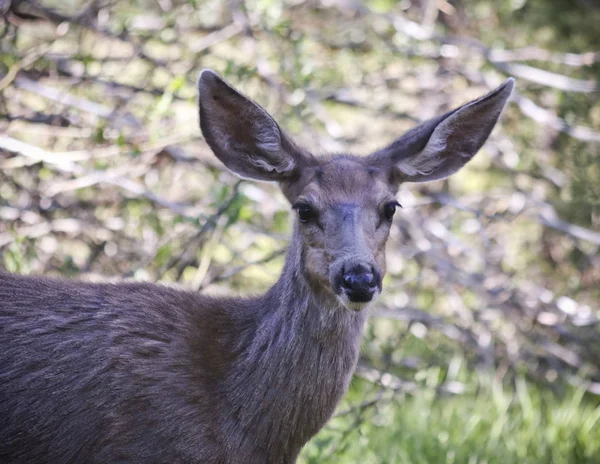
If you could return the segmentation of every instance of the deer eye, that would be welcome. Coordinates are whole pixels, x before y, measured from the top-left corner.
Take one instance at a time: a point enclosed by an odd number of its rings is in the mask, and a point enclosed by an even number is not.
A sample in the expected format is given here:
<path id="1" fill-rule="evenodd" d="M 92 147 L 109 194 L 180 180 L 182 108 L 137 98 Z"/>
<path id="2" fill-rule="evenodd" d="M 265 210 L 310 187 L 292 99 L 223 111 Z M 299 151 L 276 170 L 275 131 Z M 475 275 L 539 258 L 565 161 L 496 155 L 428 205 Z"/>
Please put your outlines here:
<path id="1" fill-rule="evenodd" d="M 391 222 L 396 211 L 396 207 L 398 206 L 402 207 L 401 206 L 397 201 L 393 201 L 388 203 L 384 206 L 384 208 L 383 212 L 386 219 Z"/>
<path id="2" fill-rule="evenodd" d="M 316 216 L 316 211 L 309 205 L 305 203 L 301 203 L 294 205 L 293 209 L 296 209 L 298 213 L 299 219 L 302 223 L 306 223 L 312 221 Z"/>

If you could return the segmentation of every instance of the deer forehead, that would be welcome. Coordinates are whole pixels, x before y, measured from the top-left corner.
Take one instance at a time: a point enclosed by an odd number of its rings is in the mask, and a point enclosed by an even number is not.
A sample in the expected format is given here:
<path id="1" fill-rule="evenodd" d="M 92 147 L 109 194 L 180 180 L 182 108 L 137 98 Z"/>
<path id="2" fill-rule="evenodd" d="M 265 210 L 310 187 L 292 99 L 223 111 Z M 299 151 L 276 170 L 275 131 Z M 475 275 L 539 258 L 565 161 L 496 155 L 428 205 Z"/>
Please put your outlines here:
<path id="1" fill-rule="evenodd" d="M 298 198 L 313 203 L 317 206 L 326 207 L 341 204 L 352 204 L 363 207 L 377 207 L 383 202 L 393 197 L 396 192 L 395 186 L 387 182 L 386 173 L 375 167 L 368 165 L 359 157 L 339 156 L 324 160 L 313 171 L 309 179 L 298 194 Z"/>

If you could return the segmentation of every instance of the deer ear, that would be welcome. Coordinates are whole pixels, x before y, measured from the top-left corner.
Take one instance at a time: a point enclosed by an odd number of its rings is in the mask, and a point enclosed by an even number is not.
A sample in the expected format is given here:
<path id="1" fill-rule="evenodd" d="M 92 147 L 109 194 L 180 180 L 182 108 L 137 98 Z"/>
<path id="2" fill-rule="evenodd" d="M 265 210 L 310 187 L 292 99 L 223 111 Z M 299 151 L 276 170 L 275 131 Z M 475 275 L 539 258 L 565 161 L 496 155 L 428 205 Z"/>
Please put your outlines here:
<path id="1" fill-rule="evenodd" d="M 215 154 L 230 170 L 243 177 L 271 181 L 282 181 L 290 178 L 301 168 L 301 164 L 308 159 L 283 132 L 271 116 L 260 106 L 237 91 L 211 70 L 204 70 L 199 74 L 198 83 L 200 126 L 205 139 Z"/>
<path id="2" fill-rule="evenodd" d="M 414 128 L 387 147 L 371 155 L 372 164 L 386 164 L 394 170 L 400 181 L 422 182 L 444 178 L 456 172 L 466 164 L 484 144 L 496 123 L 514 87 L 514 79 L 510 78 L 500 86 L 488 94 L 439 117 L 424 123 Z"/>

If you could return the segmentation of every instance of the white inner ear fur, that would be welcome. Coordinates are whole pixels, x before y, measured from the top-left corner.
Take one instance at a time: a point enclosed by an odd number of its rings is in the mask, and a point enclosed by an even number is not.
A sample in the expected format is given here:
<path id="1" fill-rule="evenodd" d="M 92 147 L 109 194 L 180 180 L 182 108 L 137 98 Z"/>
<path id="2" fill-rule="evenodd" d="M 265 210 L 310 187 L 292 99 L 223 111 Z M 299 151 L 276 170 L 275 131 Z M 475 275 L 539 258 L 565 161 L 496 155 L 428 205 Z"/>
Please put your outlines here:
<path id="1" fill-rule="evenodd" d="M 288 172 L 294 169 L 295 165 L 294 161 L 286 157 L 282 157 L 278 160 L 272 158 L 267 160 L 263 158 L 251 157 L 251 162 L 258 168 L 264 171 L 270 172 L 274 171 L 281 174 Z M 273 162 L 278 163 L 274 164 Z"/>
<path id="2" fill-rule="evenodd" d="M 396 165 L 399 170 L 409 176 L 424 175 L 430 175 L 444 163 L 444 159 L 441 155 L 446 149 L 448 138 L 452 130 L 447 124 L 447 120 L 441 123 L 437 126 L 423 150 L 415 155 L 399 160 Z"/>
<path id="3" fill-rule="evenodd" d="M 408 156 L 397 161 L 396 168 L 408 176 L 428 176 L 433 174 L 447 176 L 455 172 L 476 153 L 478 147 L 482 145 L 501 113 L 513 88 L 513 80 L 508 80 L 504 86 L 503 93 L 496 93 L 470 103 L 462 107 L 438 124 L 423 150 L 416 155 Z M 448 151 L 448 142 L 458 128 L 460 132 L 460 140 L 456 139 Z M 480 105 L 486 101 L 487 108 Z M 464 158 L 460 162 L 459 158 Z"/>
<path id="4" fill-rule="evenodd" d="M 277 125 L 271 117 L 259 107 L 249 101 L 245 111 L 251 120 L 251 131 L 257 150 L 261 153 L 250 153 L 250 162 L 262 170 L 271 171 L 275 171 L 281 173 L 289 172 L 295 168 L 295 160 L 283 149 L 282 142 L 282 135 Z"/>
<path id="5" fill-rule="evenodd" d="M 469 105 L 444 120 L 438 125 L 432 134 L 423 150 L 416 155 L 410 156 L 400 160 L 396 164 L 397 168 L 402 172 L 409 176 L 421 175 L 425 176 L 433 174 L 438 169 L 443 169 L 442 165 L 451 158 L 455 158 L 459 157 L 466 158 L 465 162 L 475 154 L 458 150 L 456 150 L 465 144 L 456 144 L 451 153 L 447 151 L 448 140 L 452 135 L 461 119 L 467 117 L 465 110 L 469 109 Z M 461 135 L 465 138 L 472 137 L 477 139 L 477 134 L 470 134 L 466 132 Z M 450 175 L 462 165 L 453 164 L 457 167 L 450 172 L 445 173 L 445 175 Z"/>

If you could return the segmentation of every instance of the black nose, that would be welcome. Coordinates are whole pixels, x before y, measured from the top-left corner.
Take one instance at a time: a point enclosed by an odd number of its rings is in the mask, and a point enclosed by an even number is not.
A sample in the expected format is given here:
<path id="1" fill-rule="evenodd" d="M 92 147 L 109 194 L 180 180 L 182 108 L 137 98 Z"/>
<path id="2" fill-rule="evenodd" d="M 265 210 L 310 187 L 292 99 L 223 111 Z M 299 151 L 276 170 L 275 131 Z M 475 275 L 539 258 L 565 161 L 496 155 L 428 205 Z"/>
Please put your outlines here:
<path id="1" fill-rule="evenodd" d="M 347 269 L 349 270 L 342 269 L 342 286 L 350 300 L 354 302 L 367 302 L 371 300 L 378 286 L 378 278 L 377 273 L 373 267 L 369 268 L 363 265 L 357 265 Z"/>

